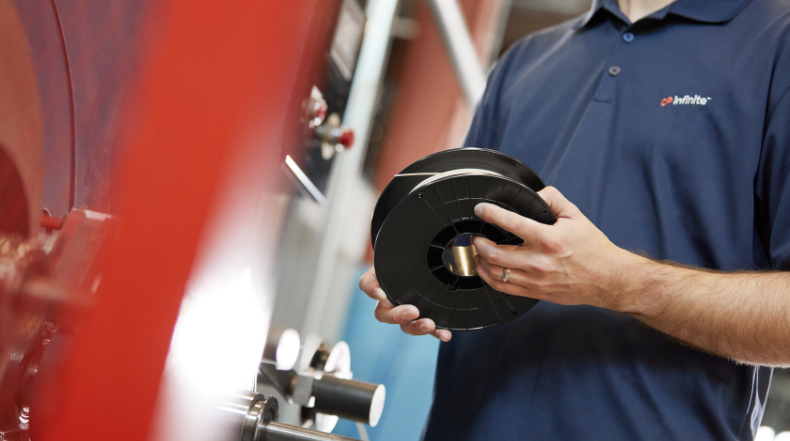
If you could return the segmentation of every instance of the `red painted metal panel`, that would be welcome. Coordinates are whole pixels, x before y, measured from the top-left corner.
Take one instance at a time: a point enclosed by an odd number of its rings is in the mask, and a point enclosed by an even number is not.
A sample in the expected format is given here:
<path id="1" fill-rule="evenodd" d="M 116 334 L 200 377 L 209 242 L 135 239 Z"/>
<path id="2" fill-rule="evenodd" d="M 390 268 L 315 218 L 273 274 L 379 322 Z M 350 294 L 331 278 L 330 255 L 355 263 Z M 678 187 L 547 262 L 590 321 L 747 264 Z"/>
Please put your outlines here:
<path id="1" fill-rule="evenodd" d="M 71 207 L 73 152 L 72 146 L 70 92 L 62 41 L 57 18 L 50 0 L 11 0 L 17 10 L 31 48 L 39 94 L 42 123 L 44 164 L 43 173 L 43 204 L 53 215 L 64 216 Z"/>
<path id="2" fill-rule="evenodd" d="M 0 160 L 5 170 L 12 171 L 15 167 L 18 174 L 14 179 L 20 179 L 27 199 L 27 203 L 5 207 L 0 205 L 0 212 L 5 219 L 20 219 L 26 228 L 12 227 L 16 222 L 4 226 L 7 232 L 15 231 L 25 236 L 36 236 L 40 214 L 43 163 L 42 158 L 41 119 L 39 108 L 38 94 L 31 52 L 22 24 L 12 4 L 7 0 L 0 0 L 0 148 L 5 150 L 4 158 Z M 4 194 L 2 202 L 8 203 L 18 198 L 6 199 Z M 11 209 L 24 210 L 20 213 L 14 213 Z M 6 182 L 0 182 L 0 186 L 5 186 Z M 5 176 L 0 173 L 0 180 Z"/>
<path id="3" fill-rule="evenodd" d="M 73 109 L 73 171 L 73 207 L 87 206 L 94 210 L 109 213 L 115 212 L 117 204 L 112 195 L 112 176 L 115 170 L 121 131 L 128 122 L 121 119 L 122 104 L 133 90 L 135 76 L 141 55 L 140 39 L 147 33 L 160 28 L 155 10 L 149 11 L 147 27 L 142 26 L 143 13 L 156 4 L 146 0 L 128 1 L 85 0 L 75 1 L 50 0 L 52 7 L 56 12 L 63 38 L 63 45 L 66 55 Z"/>
<path id="4" fill-rule="evenodd" d="M 280 167 L 283 148 L 299 139 L 301 95 L 307 97 L 315 63 L 308 62 L 323 45 L 305 25 L 306 18 L 331 11 L 320 0 L 295 2 L 240 0 L 221 4 L 180 0 L 170 0 L 157 5 L 157 16 L 165 18 L 164 26 L 147 47 L 141 67 L 142 74 L 131 107 L 124 110 L 122 121 L 134 126 L 121 129 L 127 136 L 117 157 L 118 173 L 111 197 L 118 202 L 119 226 L 117 239 L 108 250 L 92 313 L 80 328 L 63 371 L 59 374 L 57 390 L 47 391 L 47 399 L 57 402 L 51 420 L 32 421 L 40 440 L 147 439 L 164 364 L 183 294 L 206 229 L 217 207 L 227 204 L 228 190 L 254 196 L 283 189 Z M 276 228 L 278 215 L 274 213 L 257 228 Z M 245 204 L 253 199 L 244 196 L 238 200 Z M 247 167 L 234 169 L 241 159 Z M 260 253 L 275 253 L 274 247 Z"/>

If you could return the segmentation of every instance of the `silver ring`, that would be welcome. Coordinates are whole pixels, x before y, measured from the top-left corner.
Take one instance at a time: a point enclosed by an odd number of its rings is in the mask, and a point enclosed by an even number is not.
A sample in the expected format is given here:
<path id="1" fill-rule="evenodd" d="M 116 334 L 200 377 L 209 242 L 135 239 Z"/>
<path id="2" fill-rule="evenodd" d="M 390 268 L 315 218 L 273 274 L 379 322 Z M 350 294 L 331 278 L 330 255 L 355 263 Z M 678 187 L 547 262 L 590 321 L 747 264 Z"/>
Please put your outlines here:
<path id="1" fill-rule="evenodd" d="M 509 283 L 509 281 L 511 273 L 512 270 L 509 268 L 505 268 L 503 267 L 501 278 L 502 282 L 507 283 Z"/>

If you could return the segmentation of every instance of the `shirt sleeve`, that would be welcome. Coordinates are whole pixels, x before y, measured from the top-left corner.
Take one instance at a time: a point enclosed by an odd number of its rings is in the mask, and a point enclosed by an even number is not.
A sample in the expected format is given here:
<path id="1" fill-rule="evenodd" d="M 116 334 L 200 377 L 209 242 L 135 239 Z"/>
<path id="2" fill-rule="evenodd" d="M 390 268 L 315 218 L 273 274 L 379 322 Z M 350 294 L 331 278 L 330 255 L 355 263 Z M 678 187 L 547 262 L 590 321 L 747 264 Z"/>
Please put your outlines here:
<path id="1" fill-rule="evenodd" d="M 466 137 L 463 146 L 484 148 L 498 150 L 498 133 L 501 126 L 500 109 L 500 97 L 506 83 L 509 68 L 517 54 L 527 43 L 530 37 L 512 45 L 501 57 L 489 74 L 484 94 L 477 107 Z"/>
<path id="2" fill-rule="evenodd" d="M 760 237 L 769 257 L 772 269 L 790 270 L 790 87 L 780 94 L 774 106 L 769 110 L 765 126 L 760 162 L 755 182 L 755 190 L 757 214 L 756 221 Z"/>

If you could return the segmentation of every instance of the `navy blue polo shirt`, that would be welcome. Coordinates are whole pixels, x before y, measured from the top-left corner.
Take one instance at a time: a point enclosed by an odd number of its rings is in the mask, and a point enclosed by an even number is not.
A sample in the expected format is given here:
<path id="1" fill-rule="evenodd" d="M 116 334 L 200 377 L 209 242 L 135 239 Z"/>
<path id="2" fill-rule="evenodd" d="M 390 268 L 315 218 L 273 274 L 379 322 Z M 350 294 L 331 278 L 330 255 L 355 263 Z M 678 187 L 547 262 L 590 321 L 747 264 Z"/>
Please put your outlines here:
<path id="1" fill-rule="evenodd" d="M 724 270 L 790 269 L 790 3 L 778 0 L 680 0 L 632 25 L 613 0 L 595 1 L 589 14 L 529 36 L 509 49 L 492 72 L 465 144 L 500 150 L 524 161 L 571 201 L 619 247 L 694 266 Z M 451 342 L 440 344 L 434 401 L 424 435 L 426 440 L 751 440 L 760 423 L 772 369 L 743 365 L 687 347 L 628 316 L 588 306 L 563 306 L 544 302 L 511 323 L 477 333 L 455 333 Z"/>

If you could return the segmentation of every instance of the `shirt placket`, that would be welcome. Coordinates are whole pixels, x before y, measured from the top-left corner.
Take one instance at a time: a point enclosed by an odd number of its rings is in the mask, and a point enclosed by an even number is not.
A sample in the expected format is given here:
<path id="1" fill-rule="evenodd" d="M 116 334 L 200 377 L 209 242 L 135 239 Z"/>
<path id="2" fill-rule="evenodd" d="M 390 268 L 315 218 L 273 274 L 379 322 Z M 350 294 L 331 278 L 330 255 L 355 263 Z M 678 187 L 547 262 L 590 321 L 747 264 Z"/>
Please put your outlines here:
<path id="1" fill-rule="evenodd" d="M 606 66 L 601 74 L 601 79 L 593 99 L 595 102 L 608 103 L 612 102 L 615 89 L 618 83 L 622 81 L 624 75 L 629 67 L 625 61 L 624 50 L 624 46 L 633 44 L 636 39 L 635 35 L 632 31 L 630 26 L 621 23 L 619 24 L 611 24 L 614 28 L 613 33 L 617 34 L 616 40 Z"/>

